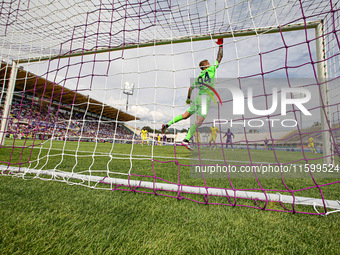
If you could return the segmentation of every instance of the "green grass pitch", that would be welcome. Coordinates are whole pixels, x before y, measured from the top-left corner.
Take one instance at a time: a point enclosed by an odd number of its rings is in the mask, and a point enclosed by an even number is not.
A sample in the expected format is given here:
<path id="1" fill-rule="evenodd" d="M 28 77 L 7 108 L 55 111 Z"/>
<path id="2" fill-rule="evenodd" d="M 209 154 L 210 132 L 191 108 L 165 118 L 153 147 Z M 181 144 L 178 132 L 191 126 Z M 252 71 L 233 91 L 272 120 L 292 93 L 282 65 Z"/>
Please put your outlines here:
<path id="1" fill-rule="evenodd" d="M 1 217 L 0 246 L 1 254 L 135 254 L 209 254 L 213 253 L 244 254 L 338 254 L 339 235 L 339 214 L 332 214 L 326 217 L 266 211 L 248 208 L 217 205 L 207 205 L 155 195 L 116 191 L 112 192 L 102 189 L 111 189 L 103 185 L 97 185 L 98 189 L 94 189 L 52 181 L 43 181 L 36 178 L 28 181 L 3 175 L 0 184 L 0 205 Z M 6 140 L 7 148 L 1 148 L 0 160 L 7 163 L 11 156 L 11 163 L 15 166 L 33 167 L 37 169 L 53 169 L 105 176 L 125 178 L 128 172 L 141 175 L 153 175 L 153 168 L 157 177 L 176 183 L 179 172 L 181 183 L 191 185 L 203 185 L 202 179 L 190 177 L 190 168 L 186 166 L 178 167 L 174 160 L 183 165 L 190 164 L 190 154 L 185 148 L 169 146 L 143 146 L 139 145 L 90 143 L 62 142 L 45 143 L 42 149 L 32 148 L 32 142 L 16 141 L 18 148 L 12 149 L 12 140 Z M 247 164 L 250 152 L 254 162 L 276 162 L 273 151 L 260 151 L 234 150 L 227 153 L 227 160 L 232 164 L 241 161 Z M 296 189 L 314 185 L 310 178 L 286 178 L 285 181 L 289 188 Z M 241 189 L 254 188 L 257 183 L 251 178 L 235 178 L 231 179 L 235 188 Z M 284 189 L 280 178 L 263 178 L 259 180 L 264 189 Z M 282 162 L 289 162 L 303 158 L 302 153 L 277 151 L 276 157 Z M 339 199 L 339 185 L 333 185 L 323 188 L 326 199 Z M 229 183 L 226 178 L 207 178 L 208 186 L 228 187 Z M 320 197 L 319 193 L 313 188 L 295 195 Z M 203 196 L 183 194 L 189 198 L 204 202 Z M 337 180 L 320 178 L 316 180 L 320 184 Z M 254 205 L 254 201 L 245 201 L 239 200 L 239 204 Z M 274 209 L 283 209 L 275 203 L 271 203 L 267 206 Z M 312 159 L 321 155 L 306 153 L 307 158 Z M 151 162 L 150 157 L 169 163 Z M 302 207 L 298 209 L 312 212 L 313 208 Z M 212 198 L 212 202 L 223 203 L 222 199 Z M 152 181 L 153 178 L 144 177 L 143 180 Z M 93 188 L 93 183 L 85 183 Z M 319 163 L 318 159 L 309 162 Z M 75 181 L 68 184 L 79 184 Z M 44 179 L 49 176 L 39 176 Z"/>

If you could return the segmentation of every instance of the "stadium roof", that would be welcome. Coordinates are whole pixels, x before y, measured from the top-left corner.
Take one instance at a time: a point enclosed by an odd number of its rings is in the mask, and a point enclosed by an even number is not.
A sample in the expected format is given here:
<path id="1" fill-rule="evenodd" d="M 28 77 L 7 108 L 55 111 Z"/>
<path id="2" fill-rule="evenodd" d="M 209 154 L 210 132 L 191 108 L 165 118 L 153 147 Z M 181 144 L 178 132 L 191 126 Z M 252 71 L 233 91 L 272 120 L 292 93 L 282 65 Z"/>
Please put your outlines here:
<path id="1" fill-rule="evenodd" d="M 140 118 L 134 116 L 108 105 L 72 90 L 29 72 L 19 68 L 17 74 L 15 89 L 15 92 L 24 91 L 25 94 L 40 98 L 44 102 L 48 103 L 52 100 L 53 104 L 61 102 L 61 108 L 67 108 L 73 106 L 85 111 L 111 119 L 126 122 L 124 121 L 139 120 Z M 3 89 L 4 88 L 3 84 L 4 82 L 8 83 L 11 70 L 11 65 L 7 65 L 5 62 L 1 62 L 0 77 L 0 83 Z"/>

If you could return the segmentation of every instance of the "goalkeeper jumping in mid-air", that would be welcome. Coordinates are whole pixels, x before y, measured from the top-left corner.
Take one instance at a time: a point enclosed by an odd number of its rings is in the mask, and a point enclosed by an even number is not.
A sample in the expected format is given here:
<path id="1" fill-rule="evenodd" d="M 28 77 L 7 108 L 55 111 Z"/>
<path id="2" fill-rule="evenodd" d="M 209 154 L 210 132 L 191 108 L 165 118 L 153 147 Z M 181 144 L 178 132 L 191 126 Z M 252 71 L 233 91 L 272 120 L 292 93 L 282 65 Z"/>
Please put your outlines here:
<path id="1" fill-rule="evenodd" d="M 196 131 L 197 127 L 201 126 L 207 115 L 210 103 L 212 98 L 211 96 L 213 93 L 209 87 L 215 88 L 215 83 L 214 81 L 216 69 L 219 65 L 222 59 L 223 55 L 223 38 L 217 40 L 217 44 L 219 45 L 219 48 L 216 61 L 215 61 L 214 65 L 211 66 L 208 60 L 204 60 L 199 63 L 199 66 L 202 70 L 198 77 L 196 78 L 194 83 L 189 87 L 186 103 L 190 104 L 190 108 L 184 113 L 177 116 L 166 124 L 162 124 L 162 133 L 165 133 L 168 127 L 177 122 L 188 118 L 195 113 L 197 114 L 196 124 L 191 125 L 185 138 L 181 144 L 190 150 L 194 150 L 190 146 L 189 141 L 190 139 Z M 199 93 L 195 100 L 192 104 L 190 99 L 192 91 L 196 86 L 199 90 Z M 202 96 L 206 94 L 206 100 L 202 101 Z"/>

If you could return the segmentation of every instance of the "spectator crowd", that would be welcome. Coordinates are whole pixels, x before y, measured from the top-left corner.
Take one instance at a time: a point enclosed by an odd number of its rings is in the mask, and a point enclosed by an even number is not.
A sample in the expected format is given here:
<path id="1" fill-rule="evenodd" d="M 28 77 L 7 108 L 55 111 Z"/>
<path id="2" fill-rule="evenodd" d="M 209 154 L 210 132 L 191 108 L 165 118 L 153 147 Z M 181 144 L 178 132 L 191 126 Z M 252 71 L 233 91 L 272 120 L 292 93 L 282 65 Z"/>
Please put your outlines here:
<path id="1" fill-rule="evenodd" d="M 38 139 L 45 140 L 51 138 L 57 140 L 73 140 L 90 141 L 111 142 L 115 139 L 123 143 L 132 140 L 133 132 L 120 123 L 116 122 L 115 120 L 101 119 L 93 114 L 89 113 L 86 114 L 78 111 L 69 111 L 46 104 L 33 104 L 31 100 L 25 100 L 14 98 L 8 119 L 8 123 L 6 135 L 8 138 L 25 139 Z M 4 108 L 0 107 L 0 115 L 2 118 Z"/>

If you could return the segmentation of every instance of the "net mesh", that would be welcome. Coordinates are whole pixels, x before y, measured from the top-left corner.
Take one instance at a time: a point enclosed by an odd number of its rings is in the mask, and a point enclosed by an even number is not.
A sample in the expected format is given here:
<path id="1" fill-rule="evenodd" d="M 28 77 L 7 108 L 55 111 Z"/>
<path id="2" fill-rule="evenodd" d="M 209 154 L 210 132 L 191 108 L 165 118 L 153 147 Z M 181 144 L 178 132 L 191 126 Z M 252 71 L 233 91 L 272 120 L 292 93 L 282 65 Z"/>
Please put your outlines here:
<path id="1" fill-rule="evenodd" d="M 121 190 L 155 194 L 190 200 L 200 203 L 250 207 L 268 210 L 325 214 L 331 209 L 339 209 L 339 145 L 340 141 L 339 70 L 339 7 L 337 1 L 191 1 L 53 1 L 47 4 L 43 1 L 2 1 L 0 16 L 1 52 L 1 89 L 2 138 L 1 173 L 49 180 L 53 179 L 100 189 Z M 215 37 L 224 37 L 224 57 L 216 73 L 223 104 L 216 104 L 216 109 L 211 109 L 205 123 L 197 130 L 202 134 L 191 142 L 196 148 L 192 155 L 180 145 L 190 124 L 188 119 L 177 123 L 167 131 L 166 137 L 160 133 L 161 125 L 186 111 L 185 101 L 190 79 L 199 75 L 198 61 L 208 58 L 213 62 L 218 50 Z M 302 111 L 294 106 L 286 108 L 288 116 L 297 125 L 286 129 L 272 125 L 275 118 L 283 121 L 280 111 L 258 117 L 247 113 L 233 117 L 225 109 L 233 109 L 233 100 L 229 94 L 224 94 L 223 84 L 233 84 L 243 91 L 254 86 L 254 108 L 269 109 L 274 96 L 273 84 L 289 88 L 304 88 L 311 91 L 314 104 L 306 105 L 314 118 L 300 117 Z M 212 154 L 209 148 L 209 130 L 214 118 L 226 119 L 241 123 L 266 123 L 262 126 L 236 125 L 231 128 L 234 134 L 231 144 L 235 150 L 226 149 L 224 135 L 227 126 L 219 125 L 216 147 Z M 269 167 L 298 172 L 300 176 L 291 176 L 281 170 L 266 178 L 261 175 Z M 217 177 L 205 169 L 213 163 L 217 167 L 227 167 Z M 12 60 L 19 65 L 16 73 L 14 92 L 10 92 L 11 73 L 16 67 Z M 133 94 L 127 96 L 124 92 L 126 81 L 134 84 Z M 308 144 L 308 134 L 314 138 L 316 154 L 311 153 Z M 149 135 L 142 143 L 141 127 L 147 127 Z M 301 200 L 315 206 L 316 212 L 300 204 Z M 240 175 L 241 168 L 260 171 Z M 314 34 L 317 24 L 322 28 L 320 34 Z"/>

